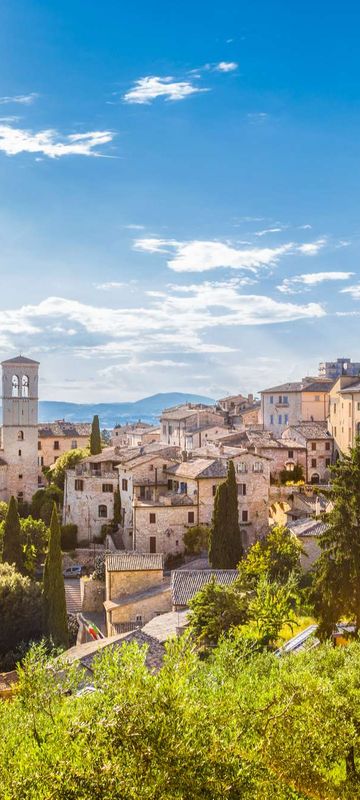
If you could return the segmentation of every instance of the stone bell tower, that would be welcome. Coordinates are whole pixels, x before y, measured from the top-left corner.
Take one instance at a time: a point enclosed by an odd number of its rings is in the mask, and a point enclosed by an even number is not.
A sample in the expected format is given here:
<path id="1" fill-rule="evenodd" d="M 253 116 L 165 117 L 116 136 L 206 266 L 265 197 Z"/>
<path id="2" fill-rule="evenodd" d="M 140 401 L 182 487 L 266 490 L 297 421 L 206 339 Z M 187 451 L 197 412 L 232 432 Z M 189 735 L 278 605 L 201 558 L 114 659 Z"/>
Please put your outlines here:
<path id="1" fill-rule="evenodd" d="M 2 456 L 6 464 L 6 499 L 13 495 L 20 501 L 30 502 L 38 486 L 38 378 L 39 362 L 22 356 L 18 356 L 2 362 L 2 402 L 3 416 L 1 441 L 2 447 Z"/>

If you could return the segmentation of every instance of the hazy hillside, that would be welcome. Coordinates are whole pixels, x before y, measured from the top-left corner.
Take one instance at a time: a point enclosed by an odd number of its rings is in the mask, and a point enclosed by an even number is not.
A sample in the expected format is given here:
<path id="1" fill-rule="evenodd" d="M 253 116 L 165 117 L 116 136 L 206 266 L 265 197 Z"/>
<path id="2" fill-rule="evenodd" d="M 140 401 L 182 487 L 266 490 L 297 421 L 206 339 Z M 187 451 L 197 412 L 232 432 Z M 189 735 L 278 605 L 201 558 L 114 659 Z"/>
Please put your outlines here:
<path id="1" fill-rule="evenodd" d="M 140 418 L 145 421 L 151 423 L 156 422 L 163 409 L 189 401 L 196 403 L 200 402 L 211 404 L 215 402 L 210 398 L 197 395 L 175 392 L 173 393 L 161 393 L 133 402 L 116 403 L 84 404 L 48 401 L 39 401 L 39 422 L 45 422 L 63 418 L 69 421 L 91 421 L 94 414 L 99 414 L 101 427 L 112 427 L 117 423 L 121 424 L 136 421 Z"/>

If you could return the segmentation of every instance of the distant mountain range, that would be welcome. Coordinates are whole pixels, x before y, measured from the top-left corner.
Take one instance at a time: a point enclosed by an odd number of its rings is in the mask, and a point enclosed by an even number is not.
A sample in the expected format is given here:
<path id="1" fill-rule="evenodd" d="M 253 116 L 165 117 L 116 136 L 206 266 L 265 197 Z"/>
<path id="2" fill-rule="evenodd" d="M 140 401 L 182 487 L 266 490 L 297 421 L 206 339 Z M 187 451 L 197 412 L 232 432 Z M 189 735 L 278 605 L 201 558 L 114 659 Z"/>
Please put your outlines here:
<path id="1" fill-rule="evenodd" d="M 124 424 L 141 420 L 152 424 L 157 422 L 162 411 L 166 408 L 188 402 L 197 403 L 214 404 L 214 399 L 194 394 L 187 394 L 179 392 L 172 393 L 159 393 L 134 402 L 89 404 L 82 404 L 53 401 L 39 401 L 39 422 L 49 422 L 60 419 L 75 422 L 90 422 L 95 414 L 98 414 L 101 428 L 112 428 L 116 424 Z"/>

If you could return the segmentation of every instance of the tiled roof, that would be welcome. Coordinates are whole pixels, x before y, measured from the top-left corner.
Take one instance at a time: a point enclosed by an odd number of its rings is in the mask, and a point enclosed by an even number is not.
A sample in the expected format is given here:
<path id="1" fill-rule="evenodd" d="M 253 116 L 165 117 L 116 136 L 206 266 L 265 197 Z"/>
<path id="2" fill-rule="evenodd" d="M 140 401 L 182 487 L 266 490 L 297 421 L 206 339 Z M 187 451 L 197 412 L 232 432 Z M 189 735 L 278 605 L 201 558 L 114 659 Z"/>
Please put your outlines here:
<path id="1" fill-rule="evenodd" d="M 212 460 L 199 458 L 195 458 L 188 461 L 177 464 L 168 468 L 167 472 L 180 478 L 184 477 L 190 479 L 200 477 L 204 478 L 211 477 L 227 477 L 227 468 L 225 462 L 216 458 Z"/>
<path id="2" fill-rule="evenodd" d="M 202 411 L 206 410 L 207 412 L 211 412 L 216 413 L 215 406 L 208 406 L 200 404 L 201 405 L 190 407 L 192 406 L 186 405 L 180 406 L 164 410 L 161 415 L 160 419 L 181 420 L 192 416 Z"/>
<path id="3" fill-rule="evenodd" d="M 148 647 L 145 662 L 148 669 L 155 672 L 161 668 L 165 650 L 164 646 L 157 639 L 138 628 L 128 633 L 124 633 L 104 639 L 101 639 L 80 645 L 74 646 L 64 653 L 62 657 L 70 662 L 78 661 L 86 669 L 92 672 L 92 665 L 93 659 L 106 649 L 111 648 L 120 648 L 125 644 L 135 642 L 140 646 L 146 645 Z"/>
<path id="4" fill-rule="evenodd" d="M 199 591 L 214 578 L 219 585 L 231 585 L 238 576 L 237 570 L 211 570 L 177 570 L 172 572 L 171 577 L 171 583 L 172 601 L 173 605 L 187 606 L 189 602 L 194 596 Z"/>
<path id="5" fill-rule="evenodd" d="M 104 603 L 104 607 L 106 611 L 110 611 L 116 608 L 139 603 L 148 598 L 169 592 L 170 592 L 170 588 L 168 580 L 162 583 L 146 588 L 146 589 L 129 594 L 124 595 L 112 600 L 106 600 Z"/>
<path id="6" fill-rule="evenodd" d="M 297 520 L 287 524 L 290 531 L 298 536 L 305 537 L 311 536 L 312 537 L 316 537 L 325 532 L 327 528 L 326 524 L 323 520 L 315 519 L 302 519 Z"/>
<path id="7" fill-rule="evenodd" d="M 350 394 L 354 392 L 360 392 L 360 382 L 358 381 L 357 381 L 345 388 L 339 390 L 339 393 L 343 394 L 344 393 L 348 393 Z"/>
<path id="8" fill-rule="evenodd" d="M 261 392 L 261 394 L 275 392 L 287 392 L 287 393 L 303 391 L 309 392 L 324 391 L 329 391 L 335 381 L 328 379 L 320 379 L 315 377 L 312 379 L 308 378 L 301 381 L 289 382 L 266 389 Z"/>
<path id="9" fill-rule="evenodd" d="M 332 439 L 331 434 L 327 431 L 327 422 L 320 422 L 308 421 L 289 426 L 288 430 L 292 431 L 296 431 L 302 435 L 306 439 Z M 283 441 L 287 442 L 286 437 L 283 437 Z"/>
<path id="10" fill-rule="evenodd" d="M 108 554 L 106 557 L 106 569 L 109 571 L 134 571 L 163 570 L 163 555 L 159 553 L 147 553 L 119 552 L 121 553 Z"/>
<path id="11" fill-rule="evenodd" d="M 39 365 L 40 362 L 28 358 L 20 355 L 15 357 L 14 357 L 1 362 L 1 365 Z"/>
<path id="12" fill-rule="evenodd" d="M 42 423 L 38 425 L 39 438 L 56 437 L 69 437 L 69 438 L 90 436 L 91 432 L 91 423 L 80 423 L 70 422 L 63 420 L 58 420 L 48 423 Z"/>
<path id="13" fill-rule="evenodd" d="M 161 643 L 174 636 L 176 636 L 179 629 L 184 630 L 187 624 L 188 610 L 181 610 L 183 611 L 168 612 L 156 616 L 143 627 L 142 631 L 157 639 Z"/>
<path id="14" fill-rule="evenodd" d="M 83 459 L 81 463 L 91 463 L 114 462 L 119 463 L 120 459 L 120 449 L 117 447 L 105 447 L 102 452 L 96 455 L 88 456 Z"/>

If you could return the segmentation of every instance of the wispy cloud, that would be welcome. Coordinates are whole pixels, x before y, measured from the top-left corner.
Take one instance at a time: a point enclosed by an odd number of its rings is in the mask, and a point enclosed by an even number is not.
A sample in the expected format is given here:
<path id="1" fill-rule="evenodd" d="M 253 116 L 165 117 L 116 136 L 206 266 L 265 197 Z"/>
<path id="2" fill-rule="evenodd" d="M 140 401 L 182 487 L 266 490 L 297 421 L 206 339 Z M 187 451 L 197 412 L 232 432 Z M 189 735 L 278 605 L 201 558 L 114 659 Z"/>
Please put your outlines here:
<path id="1" fill-rule="evenodd" d="M 61 136 L 56 130 L 48 129 L 36 132 L 5 125 L 0 125 L 0 150 L 11 156 L 17 155 L 24 152 L 44 155 L 51 158 L 57 158 L 68 155 L 101 156 L 96 148 L 112 141 L 115 133 L 108 131 L 94 131 Z"/>
<path id="2" fill-rule="evenodd" d="M 124 282 L 110 281 L 109 282 L 99 283 L 95 283 L 93 284 L 96 289 L 104 291 L 110 291 L 114 289 L 118 289 L 123 288 L 128 286 L 129 285 Z"/>
<path id="3" fill-rule="evenodd" d="M 310 256 L 316 255 L 325 245 L 326 241 L 325 236 L 313 242 L 300 245 L 298 249 L 302 254 Z"/>
<path id="4" fill-rule="evenodd" d="M 215 70 L 221 72 L 226 73 L 234 71 L 238 68 L 238 64 L 235 62 L 230 62 L 222 61 L 215 65 Z"/>
<path id="5" fill-rule="evenodd" d="M 324 272 L 303 274 L 295 276 L 291 278 L 285 278 L 281 284 L 277 286 L 279 291 L 286 294 L 297 294 L 305 291 L 309 291 L 312 287 L 327 281 L 342 281 L 350 279 L 355 274 L 351 272 Z M 340 290 L 343 292 L 350 292 L 351 288 Z M 359 288 L 359 298 L 360 296 L 360 286 Z"/>
<path id="6" fill-rule="evenodd" d="M 134 243 L 135 250 L 151 253 L 160 253 L 172 256 L 167 261 L 168 267 L 177 272 L 199 272 L 219 268 L 239 269 L 256 271 L 260 268 L 275 265 L 283 255 L 301 252 L 307 255 L 313 255 L 324 245 L 325 240 L 306 245 L 298 244 L 291 242 L 274 247 L 239 247 L 236 243 L 204 240 L 195 240 L 186 242 L 152 237 L 153 238 L 138 238 Z"/>
<path id="7" fill-rule="evenodd" d="M 6 96 L 0 97 L 0 105 L 16 104 L 25 105 L 30 105 L 37 99 L 39 95 L 33 91 L 32 93 L 25 95 Z"/>
<path id="8" fill-rule="evenodd" d="M 353 285 L 344 289 L 341 290 L 341 293 L 346 294 L 344 293 L 350 294 L 353 299 L 359 300 L 360 298 L 360 284 L 356 284 L 358 285 Z M 355 273 L 349 273 L 349 275 L 353 275 Z"/>
<path id="9" fill-rule="evenodd" d="M 258 237 L 262 237 L 269 234 L 281 232 L 285 229 L 282 227 L 274 227 L 272 228 L 268 228 L 257 232 L 254 234 Z"/>
<path id="10" fill-rule="evenodd" d="M 182 100 L 194 94 L 209 91 L 209 89 L 196 86 L 190 81 L 178 81 L 171 77 L 147 76 L 136 81 L 131 89 L 123 95 L 123 102 L 137 104 L 148 104 L 157 98 L 162 97 L 168 101 L 177 101 Z"/>

